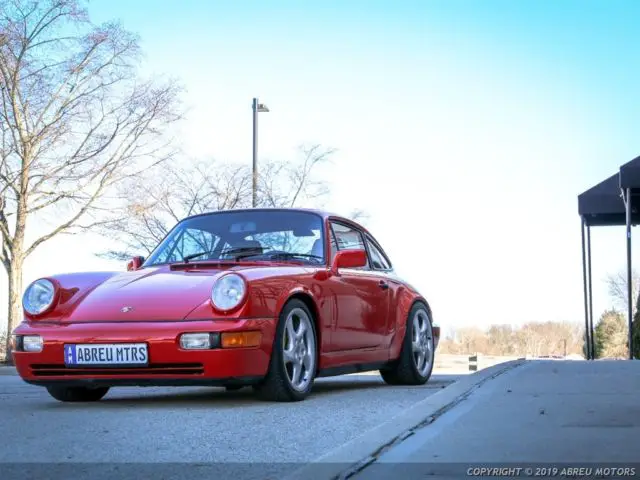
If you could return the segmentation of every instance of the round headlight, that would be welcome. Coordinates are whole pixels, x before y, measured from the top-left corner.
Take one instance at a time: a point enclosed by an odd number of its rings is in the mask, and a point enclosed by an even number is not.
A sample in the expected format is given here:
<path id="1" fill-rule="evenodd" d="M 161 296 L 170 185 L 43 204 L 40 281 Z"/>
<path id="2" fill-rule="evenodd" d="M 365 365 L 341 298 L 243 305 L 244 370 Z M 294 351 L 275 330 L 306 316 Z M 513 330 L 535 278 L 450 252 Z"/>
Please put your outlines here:
<path id="1" fill-rule="evenodd" d="M 220 310 L 225 311 L 230 310 L 238 306 L 244 298 L 246 293 L 246 284 L 244 279 L 239 275 L 231 273 L 221 276 L 214 284 L 211 295 L 211 299 L 214 307 Z"/>
<path id="2" fill-rule="evenodd" d="M 50 281 L 43 278 L 32 283 L 26 290 L 23 297 L 23 307 L 28 314 L 37 315 L 48 309 L 53 304 L 55 293 L 55 285 Z"/>

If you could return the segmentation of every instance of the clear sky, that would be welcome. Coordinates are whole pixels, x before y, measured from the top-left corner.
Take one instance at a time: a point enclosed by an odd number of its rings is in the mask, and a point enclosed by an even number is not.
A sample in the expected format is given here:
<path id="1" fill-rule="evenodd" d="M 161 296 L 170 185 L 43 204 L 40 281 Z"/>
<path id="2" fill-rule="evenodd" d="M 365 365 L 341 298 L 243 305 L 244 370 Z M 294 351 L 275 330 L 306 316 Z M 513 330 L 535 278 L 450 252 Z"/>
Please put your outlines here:
<path id="1" fill-rule="evenodd" d="M 140 35 L 146 55 L 144 72 L 177 76 L 187 88 L 185 99 L 190 109 L 181 141 L 189 154 L 233 162 L 251 162 L 251 97 L 258 96 L 272 111 L 260 116 L 260 158 L 294 158 L 296 145 L 315 142 L 338 149 L 331 166 L 322 172 L 333 192 L 324 206 L 339 213 L 362 207 L 372 215 L 367 225 L 389 254 L 397 270 L 424 292 L 442 326 L 553 320 L 583 321 L 580 228 L 576 195 L 618 170 L 620 165 L 640 154 L 640 107 L 640 32 L 637 28 L 640 1 L 542 1 L 325 1 L 319 2 L 94 0 L 89 9 L 96 22 L 117 18 Z M 62 237 L 39 250 L 28 263 L 25 281 L 56 272 L 112 268 L 124 269 L 124 265 L 97 260 L 93 255 L 100 243 L 94 239 Z M 593 231 L 595 312 L 609 306 L 604 275 L 625 268 L 624 228 Z"/>

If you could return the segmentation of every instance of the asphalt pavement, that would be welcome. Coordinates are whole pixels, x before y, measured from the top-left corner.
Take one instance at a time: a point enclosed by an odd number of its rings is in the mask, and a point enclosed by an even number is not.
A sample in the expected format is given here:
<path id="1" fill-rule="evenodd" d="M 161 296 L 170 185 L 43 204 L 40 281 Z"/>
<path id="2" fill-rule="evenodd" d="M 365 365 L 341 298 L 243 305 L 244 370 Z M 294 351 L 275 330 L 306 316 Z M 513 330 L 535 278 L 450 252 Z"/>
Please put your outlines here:
<path id="1" fill-rule="evenodd" d="M 301 403 L 267 403 L 256 400 L 248 389 L 230 393 L 218 388 L 113 388 L 101 402 L 89 404 L 65 404 L 52 399 L 43 388 L 29 385 L 6 371 L 0 377 L 0 423 L 4 439 L 0 460 L 3 479 L 24 478 L 126 478 L 211 478 L 222 475 L 236 480 L 254 478 L 278 478 L 386 421 L 461 378 L 456 375 L 434 375 L 426 386 L 419 387 L 386 386 L 379 375 L 356 375 L 319 379 L 311 396 Z"/>

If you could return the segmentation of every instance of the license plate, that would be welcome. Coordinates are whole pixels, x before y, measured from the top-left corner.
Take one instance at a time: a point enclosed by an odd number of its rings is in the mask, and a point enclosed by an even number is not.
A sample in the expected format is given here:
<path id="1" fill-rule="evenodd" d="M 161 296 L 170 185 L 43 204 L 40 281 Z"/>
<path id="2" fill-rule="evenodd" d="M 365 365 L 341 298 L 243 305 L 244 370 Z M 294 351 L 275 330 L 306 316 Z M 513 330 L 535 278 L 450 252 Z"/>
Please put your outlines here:
<path id="1" fill-rule="evenodd" d="M 133 366 L 148 365 L 148 348 L 146 343 L 136 343 L 134 344 L 68 344 L 64 346 L 65 364 L 69 366 L 109 366 L 113 367 L 124 366 Z"/>

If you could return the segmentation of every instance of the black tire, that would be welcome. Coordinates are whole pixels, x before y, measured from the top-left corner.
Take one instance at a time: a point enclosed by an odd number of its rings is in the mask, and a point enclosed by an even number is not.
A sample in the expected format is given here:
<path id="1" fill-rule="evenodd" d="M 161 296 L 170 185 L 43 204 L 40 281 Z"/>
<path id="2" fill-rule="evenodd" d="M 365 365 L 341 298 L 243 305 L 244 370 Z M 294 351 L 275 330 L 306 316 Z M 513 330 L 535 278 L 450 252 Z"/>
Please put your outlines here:
<path id="1" fill-rule="evenodd" d="M 55 399 L 62 402 L 93 402 L 101 400 L 109 391 L 109 387 L 90 388 L 82 387 L 64 387 L 52 386 L 47 388 L 48 393 Z"/>
<path id="2" fill-rule="evenodd" d="M 308 397 L 312 389 L 317 369 L 318 356 L 317 339 L 314 317 L 302 300 L 291 299 L 284 307 L 280 313 L 268 371 L 263 381 L 253 387 L 258 398 L 264 401 L 289 402 L 302 401 Z M 311 379 L 304 390 L 296 390 L 292 385 L 285 367 L 283 348 L 286 319 L 294 309 L 300 309 L 305 312 L 310 321 L 314 350 L 313 367 L 311 371 Z"/>
<path id="3" fill-rule="evenodd" d="M 430 313 L 428 308 L 423 302 L 416 302 L 411 309 L 408 316 L 406 329 L 401 351 L 399 358 L 393 362 L 386 368 L 380 370 L 380 374 L 385 382 L 390 385 L 422 385 L 426 383 L 431 376 L 434 364 L 435 354 L 435 348 L 433 332 L 433 326 Z M 423 311 L 428 319 L 431 335 L 430 341 L 431 347 L 431 351 L 430 365 L 425 373 L 421 374 L 417 367 L 412 346 L 412 341 L 414 325 L 413 318 L 419 311 Z"/>

